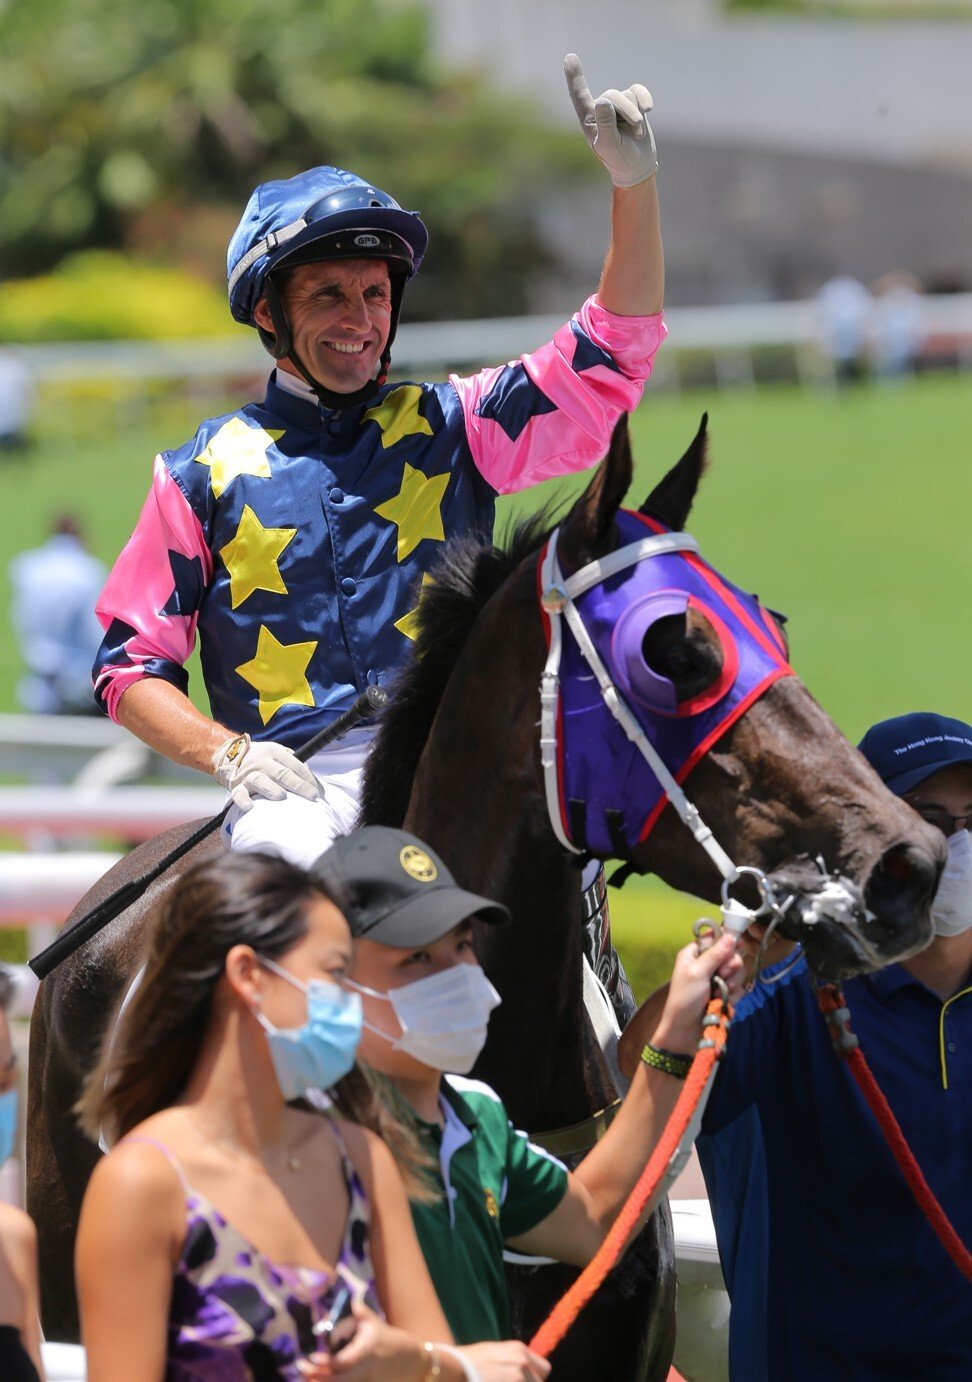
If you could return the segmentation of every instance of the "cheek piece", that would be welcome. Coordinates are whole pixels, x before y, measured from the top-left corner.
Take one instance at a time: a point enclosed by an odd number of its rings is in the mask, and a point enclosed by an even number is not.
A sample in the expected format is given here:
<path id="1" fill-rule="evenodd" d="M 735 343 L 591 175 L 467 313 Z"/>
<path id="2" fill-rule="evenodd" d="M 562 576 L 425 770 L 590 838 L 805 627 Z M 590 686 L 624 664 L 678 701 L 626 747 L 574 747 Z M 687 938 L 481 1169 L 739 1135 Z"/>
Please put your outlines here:
<path id="1" fill-rule="evenodd" d="M 266 1033 L 274 1068 L 285 1101 L 301 1098 L 307 1090 L 328 1090 L 353 1068 L 362 1028 L 362 1009 L 360 997 L 335 983 L 314 980 L 306 985 L 268 958 L 258 956 L 260 965 L 307 995 L 307 1022 L 298 1028 L 277 1028 L 260 1012 L 254 1010 L 254 1015 Z"/>

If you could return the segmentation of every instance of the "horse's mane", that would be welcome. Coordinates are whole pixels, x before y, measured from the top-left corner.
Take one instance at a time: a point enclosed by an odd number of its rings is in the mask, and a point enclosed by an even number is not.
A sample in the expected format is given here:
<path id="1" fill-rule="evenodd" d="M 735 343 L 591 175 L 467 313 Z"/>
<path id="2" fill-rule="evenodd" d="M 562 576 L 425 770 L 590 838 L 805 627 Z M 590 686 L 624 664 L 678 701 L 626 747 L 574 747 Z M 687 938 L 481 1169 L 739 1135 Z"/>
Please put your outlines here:
<path id="1" fill-rule="evenodd" d="M 418 763 L 427 741 L 442 694 L 476 620 L 486 603 L 531 552 L 538 550 L 557 522 L 549 506 L 515 523 L 496 546 L 484 532 L 466 534 L 449 541 L 432 570 L 422 590 L 417 613 L 417 633 L 410 658 L 389 687 L 390 701 L 380 717 L 375 743 L 365 771 L 359 820 L 361 824 L 381 824 L 399 827 L 404 820 Z"/>

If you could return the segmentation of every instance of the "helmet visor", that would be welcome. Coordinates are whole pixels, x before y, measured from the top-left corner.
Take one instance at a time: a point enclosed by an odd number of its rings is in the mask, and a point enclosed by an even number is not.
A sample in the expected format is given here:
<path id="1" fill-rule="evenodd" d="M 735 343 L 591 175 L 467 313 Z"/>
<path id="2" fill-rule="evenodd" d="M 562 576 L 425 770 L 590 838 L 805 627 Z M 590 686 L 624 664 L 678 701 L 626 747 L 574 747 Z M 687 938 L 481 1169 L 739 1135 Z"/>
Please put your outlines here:
<path id="1" fill-rule="evenodd" d="M 411 248 L 399 235 L 387 230 L 358 226 L 316 237 L 300 244 L 293 249 L 284 248 L 281 254 L 274 259 L 271 271 L 303 264 L 343 258 L 373 258 L 387 261 L 391 272 L 397 270 L 411 276 L 414 264 Z"/>

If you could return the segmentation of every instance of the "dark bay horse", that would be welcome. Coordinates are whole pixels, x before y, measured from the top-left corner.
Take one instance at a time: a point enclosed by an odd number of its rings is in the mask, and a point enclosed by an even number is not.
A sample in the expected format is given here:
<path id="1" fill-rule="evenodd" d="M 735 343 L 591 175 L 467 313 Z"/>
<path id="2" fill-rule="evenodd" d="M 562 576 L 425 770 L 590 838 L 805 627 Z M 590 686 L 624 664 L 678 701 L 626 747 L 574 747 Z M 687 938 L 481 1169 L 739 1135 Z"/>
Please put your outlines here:
<path id="1" fill-rule="evenodd" d="M 365 784 L 362 820 L 403 825 L 429 841 L 447 860 L 461 885 L 504 900 L 515 922 L 498 936 L 478 938 L 484 964 L 505 1001 L 491 1019 L 489 1039 L 476 1073 L 500 1089 L 515 1125 L 539 1132 L 581 1123 L 617 1095 L 583 1006 L 579 872 L 558 841 L 548 817 L 538 743 L 538 687 L 546 653 L 537 596 L 537 551 L 543 536 L 539 521 L 520 526 L 505 551 L 468 539 L 449 545 L 424 596 L 416 659 L 401 677 L 380 728 Z M 792 676 L 775 681 L 709 749 L 688 777 L 694 802 L 734 861 L 763 869 L 793 898 L 783 930 L 802 939 L 818 972 L 834 978 L 868 969 L 920 948 L 931 936 L 928 905 L 944 856 L 938 836 L 887 790 Z M 71 1110 L 119 1000 L 139 961 L 144 928 L 167 877 L 43 983 L 32 1022 L 28 1114 L 28 1203 L 39 1229 L 44 1326 L 49 1338 L 76 1338 L 77 1322 L 71 1264 L 80 1200 L 99 1151 L 75 1127 Z M 656 1379 L 666 1376 L 674 1340 L 674 1259 L 669 1218 L 657 1211 L 606 1287 L 554 1356 L 556 1378 Z M 609 457 L 560 527 L 560 556 L 566 572 L 610 553 L 618 543 L 616 516 L 633 473 L 625 429 L 618 429 Z M 722 652 L 710 625 L 689 610 L 659 621 L 644 649 L 655 673 L 671 681 L 680 700 L 696 696 L 722 674 Z M 626 851 L 630 863 L 711 901 L 719 898 L 719 875 L 670 809 L 663 810 L 648 840 Z M 642 509 L 668 528 L 682 529 L 704 466 L 704 427 L 687 453 L 651 494 Z M 528 1335 L 571 1276 L 567 1269 L 539 1266 L 512 1280 L 517 1332 Z M 67 926 L 121 884 L 137 876 L 191 831 L 185 825 L 134 850 L 79 904 Z M 826 880 L 817 857 L 855 889 L 861 905 L 828 914 Z"/>

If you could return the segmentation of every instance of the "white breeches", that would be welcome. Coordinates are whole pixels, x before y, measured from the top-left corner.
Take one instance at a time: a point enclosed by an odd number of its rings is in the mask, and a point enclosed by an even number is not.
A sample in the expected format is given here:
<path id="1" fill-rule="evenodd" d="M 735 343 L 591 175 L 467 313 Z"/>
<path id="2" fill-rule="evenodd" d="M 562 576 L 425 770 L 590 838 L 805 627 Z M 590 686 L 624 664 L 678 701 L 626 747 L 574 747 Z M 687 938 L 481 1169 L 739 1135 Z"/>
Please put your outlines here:
<path id="1" fill-rule="evenodd" d="M 314 757 L 308 764 L 323 787 L 324 798 L 312 802 L 290 793 L 282 802 L 259 798 L 247 812 L 231 807 L 221 828 L 221 837 L 225 847 L 235 852 L 264 852 L 277 855 L 304 867 L 310 867 L 335 839 L 350 832 L 357 824 L 364 767 L 371 746 L 373 730 L 357 728 Z"/>

